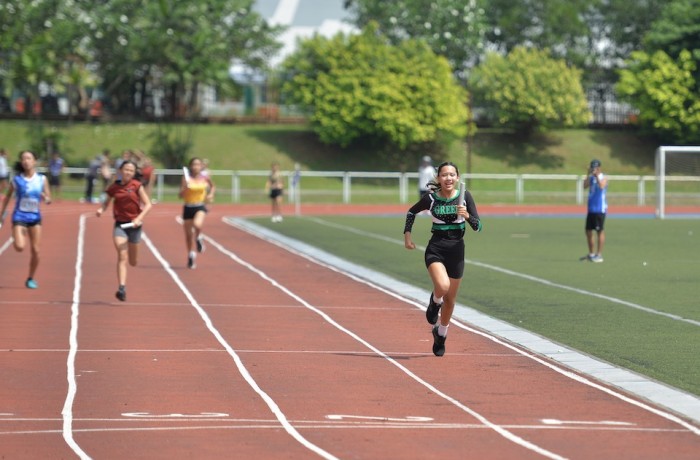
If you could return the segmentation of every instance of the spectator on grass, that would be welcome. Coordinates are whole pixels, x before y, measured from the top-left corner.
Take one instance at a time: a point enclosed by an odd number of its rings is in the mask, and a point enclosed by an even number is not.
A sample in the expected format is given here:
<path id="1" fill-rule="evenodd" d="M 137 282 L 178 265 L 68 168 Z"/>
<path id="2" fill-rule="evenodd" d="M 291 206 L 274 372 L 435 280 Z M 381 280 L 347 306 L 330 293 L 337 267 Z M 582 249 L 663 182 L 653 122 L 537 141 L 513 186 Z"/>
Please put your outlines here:
<path id="1" fill-rule="evenodd" d="M 432 160 L 431 157 L 426 155 L 422 157 L 421 162 L 418 169 L 419 175 L 418 181 L 419 193 L 419 199 L 430 193 L 430 189 L 428 188 L 428 184 L 434 179 L 435 175 L 435 169 L 432 164 Z"/>
<path id="2" fill-rule="evenodd" d="M 605 241 L 604 225 L 607 211 L 607 201 L 606 194 L 608 181 L 601 169 L 601 162 L 595 159 L 591 161 L 588 172 L 588 176 L 584 184 L 584 189 L 589 189 L 588 202 L 588 208 L 585 226 L 585 232 L 587 240 L 588 250 L 588 254 L 580 259 L 598 263 L 603 262 L 602 253 Z M 594 242 L 593 232 L 597 232 L 597 241 Z"/>
<path id="3" fill-rule="evenodd" d="M 65 161 L 61 157 L 59 152 L 53 152 L 48 167 L 49 176 L 48 178 L 52 193 L 53 197 L 59 198 L 61 190 L 61 178 L 65 165 Z"/>
<path id="4" fill-rule="evenodd" d="M 437 356 L 443 356 L 445 352 L 445 344 L 448 328 L 454 308 L 458 291 L 464 272 L 464 236 L 467 222 L 474 231 L 481 231 L 481 223 L 474 200 L 469 191 L 460 191 L 459 172 L 457 166 L 451 162 L 446 162 L 439 165 L 436 178 L 428 184 L 431 191 L 409 209 L 406 217 L 404 230 L 405 248 L 413 250 L 416 246 L 411 237 L 412 228 L 417 214 L 425 210 L 429 210 L 432 217 L 432 234 L 425 252 L 425 263 L 433 285 L 425 318 L 433 327 L 432 332 L 434 343 L 431 351 Z"/>
<path id="5" fill-rule="evenodd" d="M 48 204 L 52 203 L 49 185 L 44 175 L 39 173 L 36 169 L 37 159 L 33 152 L 24 150 L 21 154 L 15 168 L 16 172 L 3 201 L 0 213 L 0 227 L 4 222 L 7 208 L 12 196 L 16 196 L 15 208 L 12 214 L 12 228 L 13 244 L 16 251 L 21 252 L 25 249 L 28 239 L 31 251 L 28 277 L 25 282 L 25 286 L 30 289 L 36 289 L 38 286 L 34 278 L 39 262 L 39 254 L 42 231 L 42 216 L 40 212 L 40 203 L 42 199 Z"/>

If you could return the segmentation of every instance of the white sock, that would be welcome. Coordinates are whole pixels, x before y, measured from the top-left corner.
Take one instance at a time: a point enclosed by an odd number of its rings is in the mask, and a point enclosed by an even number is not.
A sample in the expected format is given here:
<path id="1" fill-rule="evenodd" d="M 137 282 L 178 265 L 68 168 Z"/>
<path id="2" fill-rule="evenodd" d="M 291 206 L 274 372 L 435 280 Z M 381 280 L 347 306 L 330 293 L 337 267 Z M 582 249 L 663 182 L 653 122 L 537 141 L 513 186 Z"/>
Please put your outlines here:
<path id="1" fill-rule="evenodd" d="M 433 293 L 433 302 L 439 305 L 441 305 L 444 301 L 443 297 L 437 298 Z"/>
<path id="2" fill-rule="evenodd" d="M 189 257 L 194 258 L 196 258 L 196 253 L 194 251 L 190 251 L 189 256 Z"/>
<path id="3" fill-rule="evenodd" d="M 440 335 L 442 337 L 446 337 L 449 325 L 442 326 L 444 325 L 440 324 L 438 327 L 438 335 Z"/>

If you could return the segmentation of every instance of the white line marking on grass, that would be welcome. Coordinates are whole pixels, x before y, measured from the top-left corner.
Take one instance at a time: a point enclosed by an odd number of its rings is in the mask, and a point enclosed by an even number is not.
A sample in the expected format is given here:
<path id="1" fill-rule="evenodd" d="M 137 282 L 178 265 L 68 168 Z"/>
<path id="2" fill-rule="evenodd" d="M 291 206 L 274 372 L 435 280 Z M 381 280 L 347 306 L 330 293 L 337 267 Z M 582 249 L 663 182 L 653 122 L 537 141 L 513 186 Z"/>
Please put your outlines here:
<path id="1" fill-rule="evenodd" d="M 700 421 L 700 398 L 654 381 L 625 369 L 616 367 L 559 344 L 463 305 L 457 303 L 453 317 L 474 325 L 481 329 L 476 329 L 453 319 L 453 324 L 460 328 L 482 336 L 533 360 L 571 379 L 592 387 L 681 425 L 695 434 L 700 435 L 700 429 L 675 415 L 648 405 L 592 381 L 568 369 L 573 369 L 620 388 L 684 415 L 696 421 Z M 313 262 L 342 274 L 425 310 L 424 300 L 430 294 L 426 291 L 383 274 L 345 260 L 300 241 L 285 236 L 252 222 L 236 218 L 222 218 L 224 222 Z M 562 368 L 541 357 L 543 355 L 568 367 Z"/>
<path id="2" fill-rule="evenodd" d="M 482 415 L 454 398 L 443 392 L 408 369 L 391 357 L 336 321 L 327 314 L 314 306 L 251 264 L 245 261 L 209 237 L 205 237 L 209 243 L 221 252 L 267 281 L 271 284 L 299 302 L 310 310 L 316 313 L 333 326 L 346 334 L 395 366 L 408 376 L 434 393 L 470 415 L 506 439 L 529 450 L 551 459 L 560 460 L 566 458 L 549 451 L 537 445 L 518 436 L 499 425 L 492 422 Z M 330 268 L 337 272 L 336 268 Z M 307 257 L 308 260 L 316 261 Z"/>
<path id="3" fill-rule="evenodd" d="M 63 425 L 63 438 L 71 449 L 82 459 L 90 459 L 89 455 L 83 451 L 73 438 L 73 416 L 72 409 L 77 389 L 77 384 L 75 372 L 75 360 L 78 348 L 78 344 L 77 337 L 79 324 L 78 319 L 79 315 L 80 295 L 82 279 L 82 266 L 84 251 L 85 218 L 89 214 L 83 213 L 80 217 L 76 259 L 74 285 L 71 309 L 71 325 L 69 335 L 69 342 L 70 346 L 67 361 L 67 369 L 68 391 L 62 411 Z"/>
<path id="4" fill-rule="evenodd" d="M 251 375 L 236 352 L 216 328 L 204 309 L 200 306 L 194 297 L 171 267 L 169 263 L 165 260 L 145 232 L 142 237 L 144 241 L 151 251 L 199 314 L 208 329 L 233 359 L 237 367 L 239 372 L 253 390 L 260 396 L 270 409 L 287 433 L 308 449 L 325 459 L 335 459 L 337 458 L 309 441 L 305 438 L 290 424 L 285 415 L 271 397 L 264 391 L 260 387 Z"/>
<path id="5" fill-rule="evenodd" d="M 682 317 L 682 316 L 660 311 L 634 303 L 613 297 L 566 285 L 554 282 L 541 278 L 496 266 L 480 262 L 465 259 L 465 263 L 495 271 L 512 276 L 521 278 L 548 286 L 570 291 L 583 295 L 590 296 L 636 309 L 652 314 L 663 316 L 671 319 L 688 323 L 696 326 L 700 326 L 700 321 Z M 323 220 L 319 218 L 306 218 L 323 225 L 342 230 L 362 236 L 392 243 L 403 246 L 405 241 L 394 238 L 391 238 L 357 229 L 347 227 Z M 416 249 L 424 251 L 425 247 L 416 244 Z"/>

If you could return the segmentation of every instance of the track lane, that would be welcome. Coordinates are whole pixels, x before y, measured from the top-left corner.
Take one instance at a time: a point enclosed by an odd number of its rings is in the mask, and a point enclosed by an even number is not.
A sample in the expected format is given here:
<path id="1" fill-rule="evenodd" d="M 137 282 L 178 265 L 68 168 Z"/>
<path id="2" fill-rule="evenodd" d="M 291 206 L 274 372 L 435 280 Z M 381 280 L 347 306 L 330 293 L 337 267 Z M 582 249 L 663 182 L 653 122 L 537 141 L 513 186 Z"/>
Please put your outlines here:
<path id="1" fill-rule="evenodd" d="M 92 456 L 171 457 L 175 454 L 229 458 L 233 452 L 270 458 L 315 457 L 285 433 L 267 408 L 242 380 L 228 356 L 213 339 L 189 304 L 142 244 L 140 267 L 129 269 L 128 301 L 122 304 L 115 300 L 115 256 L 108 225 L 89 246 L 80 321 L 79 382 L 76 406 L 75 437 Z M 302 304 L 209 245 L 196 270 L 184 270 L 184 241 L 172 211 L 164 210 L 148 218 L 145 230 L 225 338 L 234 348 L 262 388 L 278 403 L 292 425 L 304 436 L 340 458 L 390 456 L 509 458 L 543 458 L 508 441 L 426 388 Z M 558 384 L 573 385 L 565 376 L 558 383 L 542 365 L 531 378 L 531 360 L 476 334 L 451 327 L 447 356 L 441 360 L 431 356 L 429 328 L 421 311 L 410 304 L 303 259 L 220 223 L 213 212 L 207 220 L 206 233 L 313 306 L 442 391 L 475 409 L 508 430 L 572 459 L 591 449 L 596 456 L 622 458 L 640 453 L 628 448 L 634 432 L 623 426 L 546 426 L 540 417 L 574 421 L 583 411 L 570 403 L 583 396 L 592 400 L 593 415 L 607 416 L 619 412 L 607 408 L 609 396 L 578 390 L 561 390 Z M 681 459 L 690 437 L 677 427 L 657 434 L 664 450 L 647 450 L 634 458 L 649 458 L 659 453 Z M 651 439 L 648 430 L 660 428 L 656 415 L 640 427 L 642 449 Z M 48 436 L 60 441 L 60 433 L 31 434 L 31 439 Z M 63 263 L 63 283 L 73 278 Z M 54 452 L 65 452 L 65 446 L 55 446 Z M 628 411 L 635 416 L 642 412 L 639 408 Z M 24 437 L 18 448 L 28 448 Z M 59 362 L 65 367 L 65 351 Z M 106 223 L 95 219 L 89 225 Z M 60 333 L 65 348 L 65 330 Z M 556 412 L 548 409 L 565 406 Z"/>

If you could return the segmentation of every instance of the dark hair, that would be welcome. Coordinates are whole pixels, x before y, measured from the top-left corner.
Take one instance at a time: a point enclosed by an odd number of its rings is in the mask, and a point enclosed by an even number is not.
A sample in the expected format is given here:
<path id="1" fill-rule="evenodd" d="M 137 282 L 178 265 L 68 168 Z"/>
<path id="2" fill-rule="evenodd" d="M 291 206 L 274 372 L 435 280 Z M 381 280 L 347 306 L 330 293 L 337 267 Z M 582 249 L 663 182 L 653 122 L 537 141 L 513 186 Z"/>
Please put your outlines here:
<path id="1" fill-rule="evenodd" d="M 33 152 L 29 150 L 22 150 L 19 154 L 19 158 L 16 162 L 14 166 L 14 169 L 17 174 L 21 174 L 25 173 L 25 171 L 21 161 L 21 158 L 24 153 L 30 153 L 36 162 L 37 159 L 36 154 Z"/>
<path id="2" fill-rule="evenodd" d="M 135 170 L 138 170 L 138 165 L 133 160 L 129 159 L 127 160 L 125 160 L 120 164 L 119 169 L 121 170 L 126 164 L 130 164 L 134 166 Z"/>
<path id="3" fill-rule="evenodd" d="M 447 161 L 440 164 L 437 168 L 437 172 L 436 178 L 432 179 L 427 185 L 428 190 L 429 190 L 433 193 L 438 191 L 442 188 L 437 178 L 440 174 L 440 171 L 445 167 L 450 166 L 454 167 L 459 176 L 459 169 L 455 163 Z"/>

